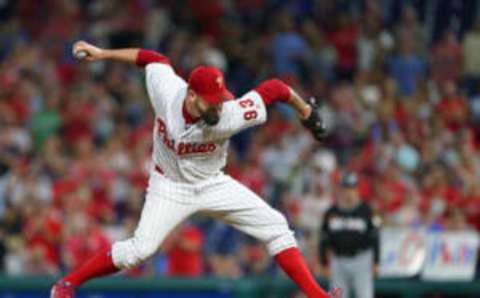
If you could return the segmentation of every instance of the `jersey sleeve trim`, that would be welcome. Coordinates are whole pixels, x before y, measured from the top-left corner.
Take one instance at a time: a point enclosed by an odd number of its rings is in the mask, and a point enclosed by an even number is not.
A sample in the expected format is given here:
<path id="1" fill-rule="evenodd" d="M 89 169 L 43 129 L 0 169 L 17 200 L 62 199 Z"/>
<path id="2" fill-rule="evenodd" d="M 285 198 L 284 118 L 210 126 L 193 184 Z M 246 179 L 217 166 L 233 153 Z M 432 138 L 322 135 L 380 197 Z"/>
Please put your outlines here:
<path id="1" fill-rule="evenodd" d="M 266 106 L 267 106 L 275 102 L 287 102 L 291 95 L 289 87 L 279 79 L 271 79 L 264 82 L 259 86 L 255 90 L 261 97 Z"/>
<path id="2" fill-rule="evenodd" d="M 169 65 L 171 64 L 169 59 L 165 56 L 157 52 L 149 50 L 144 49 L 140 49 L 138 53 L 136 58 L 136 62 L 137 66 L 142 67 L 144 67 L 150 63 L 160 63 Z"/>

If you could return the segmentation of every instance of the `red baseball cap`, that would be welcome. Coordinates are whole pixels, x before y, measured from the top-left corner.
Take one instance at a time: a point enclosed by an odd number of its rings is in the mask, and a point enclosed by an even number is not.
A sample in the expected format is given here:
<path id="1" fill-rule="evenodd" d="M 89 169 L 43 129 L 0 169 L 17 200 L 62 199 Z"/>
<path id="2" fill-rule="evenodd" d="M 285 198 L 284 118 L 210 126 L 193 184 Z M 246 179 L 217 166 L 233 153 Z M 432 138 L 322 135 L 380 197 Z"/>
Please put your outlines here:
<path id="1" fill-rule="evenodd" d="M 210 104 L 219 104 L 225 101 L 233 98 L 233 94 L 227 89 L 225 85 L 225 81 L 223 73 L 217 68 L 209 66 L 199 66 L 194 69 L 191 73 L 188 81 L 189 87 Z"/>

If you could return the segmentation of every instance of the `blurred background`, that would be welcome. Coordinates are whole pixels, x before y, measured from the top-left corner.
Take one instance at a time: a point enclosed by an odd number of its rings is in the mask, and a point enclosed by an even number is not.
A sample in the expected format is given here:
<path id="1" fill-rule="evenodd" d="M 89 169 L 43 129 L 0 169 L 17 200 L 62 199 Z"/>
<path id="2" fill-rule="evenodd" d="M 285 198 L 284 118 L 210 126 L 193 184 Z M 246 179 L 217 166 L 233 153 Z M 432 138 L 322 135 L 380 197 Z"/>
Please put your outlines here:
<path id="1" fill-rule="evenodd" d="M 135 228 L 143 202 L 150 161 L 153 114 L 144 87 L 142 70 L 116 63 L 78 64 L 71 55 L 72 43 L 82 38 L 104 48 L 143 47 L 167 54 L 179 75 L 186 77 L 191 69 L 200 64 L 214 65 L 225 71 L 228 87 L 238 97 L 270 77 L 279 77 L 305 95 L 323 99 L 331 134 L 323 145 L 315 143 L 290 109 L 280 105 L 271 107 L 267 124 L 244 132 L 233 138 L 226 171 L 287 216 L 313 272 L 320 274 L 318 242 L 324 212 L 335 202 L 339 178 L 346 170 L 358 172 L 360 197 L 371 206 L 382 227 L 382 256 L 377 297 L 480 297 L 480 289 L 473 289 L 478 272 L 477 258 L 480 217 L 480 1 L 470 0 L 376 0 L 341 1 L 325 0 L 199 0 L 177 1 L 131 0 L 1 0 L 0 13 L 0 269 L 4 277 L 0 282 L 0 297 L 40 297 L 34 293 L 46 293 L 49 284 L 32 282 L 39 279 L 48 281 L 78 266 L 84 259 L 115 240 L 126 238 Z M 151 284 L 168 284 L 168 278 L 185 277 L 203 280 L 253 279 L 266 280 L 281 280 L 279 294 L 265 292 L 256 297 L 291 297 L 293 290 L 260 244 L 224 224 L 201 217 L 194 217 L 172 234 L 155 257 L 141 267 L 122 274 L 140 282 L 153 277 Z M 422 293 L 422 284 L 431 283 L 426 272 L 429 261 L 443 281 L 458 280 L 454 293 L 439 286 Z M 234 297 L 228 289 L 237 285 L 227 284 L 208 296 L 171 294 L 164 297 Z M 102 296 L 100 283 L 95 297 L 148 297 L 135 294 L 124 296 Z M 387 289 L 402 282 L 397 290 Z"/>

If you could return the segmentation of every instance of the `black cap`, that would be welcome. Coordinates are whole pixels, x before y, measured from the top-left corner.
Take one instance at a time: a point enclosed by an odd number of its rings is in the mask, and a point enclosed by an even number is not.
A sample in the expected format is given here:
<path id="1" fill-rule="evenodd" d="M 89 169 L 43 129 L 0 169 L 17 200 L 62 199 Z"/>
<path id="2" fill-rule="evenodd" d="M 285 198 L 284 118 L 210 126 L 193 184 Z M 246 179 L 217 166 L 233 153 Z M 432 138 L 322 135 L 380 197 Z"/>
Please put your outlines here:
<path id="1" fill-rule="evenodd" d="M 344 187 L 356 187 L 358 183 L 358 177 L 356 173 L 352 172 L 347 172 L 349 173 L 344 174 L 341 180 L 341 186 Z"/>

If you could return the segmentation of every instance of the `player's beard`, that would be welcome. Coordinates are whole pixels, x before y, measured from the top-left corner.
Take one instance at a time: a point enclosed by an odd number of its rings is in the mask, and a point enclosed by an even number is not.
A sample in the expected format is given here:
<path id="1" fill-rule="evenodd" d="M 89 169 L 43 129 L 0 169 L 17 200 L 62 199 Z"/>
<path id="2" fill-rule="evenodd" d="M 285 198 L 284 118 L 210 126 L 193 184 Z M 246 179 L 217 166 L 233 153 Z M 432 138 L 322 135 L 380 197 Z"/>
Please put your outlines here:
<path id="1" fill-rule="evenodd" d="M 206 124 L 210 126 L 214 126 L 220 121 L 218 113 L 210 112 L 206 111 L 208 112 L 201 113 L 201 117 Z"/>

